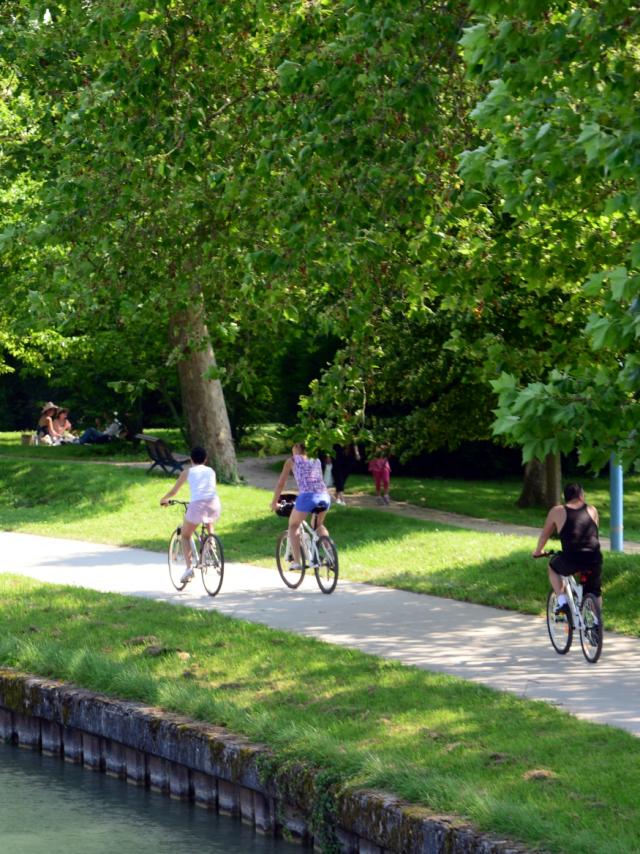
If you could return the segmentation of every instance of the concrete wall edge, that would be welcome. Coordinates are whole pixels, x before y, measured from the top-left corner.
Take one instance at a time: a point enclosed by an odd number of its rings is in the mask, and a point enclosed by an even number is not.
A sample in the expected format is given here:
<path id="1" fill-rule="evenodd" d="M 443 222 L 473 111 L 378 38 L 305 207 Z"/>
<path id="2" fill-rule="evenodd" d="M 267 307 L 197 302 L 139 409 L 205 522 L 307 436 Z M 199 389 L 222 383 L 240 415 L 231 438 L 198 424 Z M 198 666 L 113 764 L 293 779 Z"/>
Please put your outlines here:
<path id="1" fill-rule="evenodd" d="M 335 793 L 326 812 L 326 799 L 318 797 L 323 772 L 299 762 L 279 767 L 270 749 L 224 729 L 133 701 L 120 700 L 66 683 L 0 667 L 0 739 L 12 741 L 118 776 L 135 785 L 146 785 L 175 797 L 196 800 L 199 804 L 239 817 L 265 833 L 290 837 L 319 851 L 340 851 L 355 854 L 526 854 L 532 850 L 522 845 L 478 830 L 456 817 L 437 815 L 384 792 L 353 790 Z"/>

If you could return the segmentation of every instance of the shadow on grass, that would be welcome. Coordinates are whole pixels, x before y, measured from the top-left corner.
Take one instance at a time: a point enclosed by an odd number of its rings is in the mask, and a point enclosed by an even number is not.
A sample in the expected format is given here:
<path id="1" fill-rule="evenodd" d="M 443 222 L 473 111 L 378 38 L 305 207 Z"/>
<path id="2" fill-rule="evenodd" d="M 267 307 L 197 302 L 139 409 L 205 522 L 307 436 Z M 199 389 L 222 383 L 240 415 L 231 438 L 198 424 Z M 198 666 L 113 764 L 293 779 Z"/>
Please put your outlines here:
<path id="1" fill-rule="evenodd" d="M 32 510 L 37 509 L 37 521 L 47 521 L 52 523 L 74 519 L 89 521 L 94 517 L 111 513 L 122 506 L 126 498 L 126 490 L 153 478 L 169 484 L 169 479 L 164 475 L 148 474 L 138 469 L 117 468 L 113 469 L 106 466 L 88 466 L 76 467 L 68 462 L 29 461 L 5 461 L 0 476 L 4 485 L 0 495 L 0 522 L 7 511 L 13 511 L 6 520 L 17 519 L 21 511 L 26 515 Z"/>
<path id="2" fill-rule="evenodd" d="M 333 509 L 327 519 L 330 531 L 338 546 L 342 578 L 533 613 L 543 612 L 548 588 L 545 564 L 529 557 L 533 543 L 485 534 L 361 508 Z M 158 509 L 157 501 L 173 479 L 134 469 L 7 461 L 0 472 L 0 526 L 8 530 L 26 528 L 37 522 L 60 526 L 58 536 L 73 528 L 72 536 L 100 541 L 100 534 L 93 535 L 92 526 L 117 530 L 119 543 L 164 553 L 173 527 L 180 522 L 180 514 Z M 217 529 L 224 543 L 226 560 L 275 567 L 275 548 L 278 536 L 286 527 L 286 520 L 267 511 L 268 494 L 241 486 L 224 488 L 224 512 Z M 640 635 L 640 598 L 637 581 L 640 556 L 605 555 L 604 584 L 605 608 L 618 630 Z"/>
<path id="3" fill-rule="evenodd" d="M 306 758 L 359 784 L 390 789 L 408 800 L 469 815 L 482 825 L 551 846 L 555 850 L 613 850 L 606 845 L 617 833 L 628 840 L 638 833 L 638 742 L 625 733 L 580 722 L 542 703 L 532 703 L 443 675 L 433 674 L 221 616 L 103 594 L 18 582 L 13 592 L 10 580 L 3 583 L 2 616 L 4 637 L 0 643 L 4 660 L 41 674 L 72 680 L 88 688 L 168 708 L 239 732 L 277 748 L 282 758 Z M 575 846 L 575 815 L 566 809 L 567 797 L 584 807 L 597 802 L 597 809 L 581 810 L 580 834 L 591 821 L 590 848 Z M 528 781 L 524 772 L 542 768 L 552 772 L 543 784 Z M 539 817 L 527 824 L 515 805 L 529 803 L 529 818 Z M 157 645 L 162 653 L 150 657 L 148 646 Z M 577 690 L 590 691 L 587 679 Z"/>

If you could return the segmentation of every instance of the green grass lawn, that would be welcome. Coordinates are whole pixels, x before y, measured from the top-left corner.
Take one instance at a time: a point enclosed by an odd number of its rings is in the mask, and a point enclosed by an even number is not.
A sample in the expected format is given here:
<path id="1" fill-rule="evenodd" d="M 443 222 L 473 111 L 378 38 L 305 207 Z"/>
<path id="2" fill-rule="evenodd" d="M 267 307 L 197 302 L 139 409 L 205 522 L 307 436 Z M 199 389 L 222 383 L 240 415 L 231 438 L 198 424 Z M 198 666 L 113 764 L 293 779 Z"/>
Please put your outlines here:
<path id="1" fill-rule="evenodd" d="M 208 613 L 150 602 L 37 584 L 28 580 L 0 577 L 0 661 L 33 672 L 70 680 L 118 696 L 145 701 L 216 723 L 272 746 L 281 759 L 302 757 L 328 769 L 347 785 L 380 787 L 438 811 L 454 811 L 482 827 L 552 851 L 632 851 L 639 835 L 637 801 L 640 789 L 637 739 L 616 730 L 580 722 L 540 703 L 530 703 L 474 685 Z M 331 532 L 340 549 L 341 577 L 536 613 L 542 612 L 548 586 L 543 565 L 529 558 L 535 540 L 451 528 L 365 509 L 336 507 L 329 516 Z M 138 469 L 57 461 L 51 456 L 9 457 L 0 443 L 0 528 L 162 550 L 180 514 L 157 504 L 173 479 Z M 286 523 L 268 510 L 270 494 L 247 486 L 220 486 L 224 512 L 218 527 L 228 560 L 274 566 L 275 539 Z M 605 565 L 605 612 L 608 627 L 640 637 L 639 557 L 607 554 Z M 136 637 L 156 638 L 166 653 L 156 659 L 144 654 L 144 644 L 130 643 Z M 65 448 L 24 449 L 52 454 Z"/>
<path id="2" fill-rule="evenodd" d="M 518 508 L 515 503 L 522 489 L 522 480 L 514 478 L 492 481 L 402 477 L 392 477 L 391 494 L 394 499 L 423 507 L 449 511 L 471 516 L 541 528 L 544 521 L 545 511 L 539 508 Z M 0 432 L 0 458 L 26 459 L 54 461 L 66 460 L 101 461 L 143 461 L 149 459 L 144 446 L 123 442 L 101 445 L 42 447 L 21 446 L 19 432 Z M 640 542 L 640 476 L 625 478 L 624 513 L 625 539 Z M 592 478 L 583 482 L 588 500 L 599 508 L 601 519 L 601 534 L 609 536 L 609 484 L 606 478 Z M 178 429 L 150 428 L 148 432 L 166 440 L 177 452 L 188 453 L 187 449 Z M 374 494 L 372 479 L 366 475 L 355 474 L 350 476 L 347 485 L 347 494 L 363 493 Z M 272 467 L 274 475 L 281 471 L 282 463 L 274 463 Z"/>
<path id="3" fill-rule="evenodd" d="M 329 517 L 330 530 L 339 547 L 341 574 L 344 578 L 533 613 L 542 613 L 548 588 L 544 563 L 530 558 L 536 540 L 460 529 L 366 509 L 335 507 Z M 59 462 L 6 460 L 0 470 L 0 528 L 121 545 L 135 546 L 158 551 L 165 550 L 170 532 L 180 517 L 175 508 L 159 508 L 158 501 L 173 481 L 164 475 L 146 474 L 145 470 Z M 223 514 L 217 530 L 223 540 L 227 560 L 274 566 L 275 541 L 286 522 L 269 511 L 270 493 L 245 486 L 220 486 Z M 606 555 L 604 578 L 605 610 L 608 628 L 640 636 L 640 596 L 637 579 L 640 568 L 640 555 Z"/>
<path id="4" fill-rule="evenodd" d="M 401 477 L 392 475 L 390 493 L 392 499 L 422 507 L 458 513 L 474 517 L 541 528 L 547 512 L 541 508 L 519 508 L 516 503 L 522 488 L 522 480 L 518 478 L 506 478 L 499 480 L 464 480 L 458 479 Z M 624 488 L 624 528 L 626 541 L 640 541 L 640 476 L 625 477 Z M 609 537 L 609 483 L 607 478 L 589 478 L 582 481 L 588 501 L 598 507 L 601 521 L 601 534 Z M 352 474 L 347 481 L 346 494 L 375 494 L 372 477 L 362 474 Z M 271 466 L 273 473 L 281 471 L 282 463 L 276 463 Z"/>
<path id="5" fill-rule="evenodd" d="M 56 461 L 64 460 L 85 461 L 146 461 L 148 457 L 144 444 L 120 440 L 114 441 L 107 444 L 90 444 L 82 445 L 66 444 L 57 446 L 37 445 L 39 446 L 21 445 L 21 432 L 0 432 L 0 458 L 25 459 Z M 166 428 L 151 428 L 148 432 L 152 435 L 165 440 L 176 451 L 180 453 L 188 452 L 178 429 Z"/>
<path id="6" fill-rule="evenodd" d="M 466 515 L 541 528 L 547 513 L 541 508 L 521 508 L 515 505 L 522 488 L 522 479 L 512 478 L 495 481 L 461 480 L 432 478 L 392 477 L 390 493 L 393 499 L 425 507 L 459 513 Z M 640 476 L 630 476 L 625 479 L 624 489 L 625 539 L 640 541 Z M 582 481 L 588 501 L 598 507 L 601 519 L 601 534 L 609 536 L 609 481 L 605 478 L 593 478 Z M 371 478 L 357 474 L 351 476 L 347 483 L 347 493 L 375 493 Z"/>
<path id="7" fill-rule="evenodd" d="M 207 612 L 120 596 L 44 584 L 11 576 L 0 576 L 0 661 L 28 672 L 69 680 L 90 689 L 145 702 L 226 727 L 274 748 L 280 761 L 303 758 L 328 771 L 340 784 L 386 790 L 438 812 L 455 812 L 484 829 L 503 834 L 548 851 L 620 854 L 636 850 L 640 832 L 640 741 L 624 731 L 580 721 L 541 702 L 530 702 L 441 674 L 435 674 Z M 146 654 L 149 645 L 162 647 L 162 655 Z"/>

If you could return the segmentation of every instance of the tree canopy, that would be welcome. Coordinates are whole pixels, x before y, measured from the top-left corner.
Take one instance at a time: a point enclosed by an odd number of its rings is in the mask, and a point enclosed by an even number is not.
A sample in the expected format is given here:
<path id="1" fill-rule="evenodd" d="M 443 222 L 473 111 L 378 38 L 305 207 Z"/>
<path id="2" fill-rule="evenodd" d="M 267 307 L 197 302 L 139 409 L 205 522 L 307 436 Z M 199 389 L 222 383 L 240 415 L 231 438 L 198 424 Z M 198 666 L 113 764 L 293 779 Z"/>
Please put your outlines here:
<path id="1" fill-rule="evenodd" d="M 522 228 L 537 227 L 557 236 L 539 247 L 528 241 L 521 250 L 526 263 L 543 268 L 552 258 L 554 279 L 572 295 L 559 306 L 567 320 L 578 319 L 578 325 L 571 324 L 545 375 L 527 379 L 526 373 L 507 371 L 493 384 L 500 397 L 496 432 L 523 445 L 526 459 L 578 447 L 583 461 L 599 468 L 614 451 L 628 464 L 639 457 L 635 429 L 638 418 L 638 300 L 640 249 L 639 235 L 640 197 L 639 188 L 640 120 L 637 105 L 640 77 L 640 8 L 633 3 L 610 0 L 595 3 L 477 2 L 471 4 L 480 17 L 466 32 L 462 42 L 471 76 L 488 86 L 488 93 L 471 114 L 485 134 L 485 144 L 465 153 L 460 172 L 483 193 L 492 192 L 500 199 L 502 210 Z"/>
<path id="2" fill-rule="evenodd" d="M 302 367 L 313 382 L 301 405 L 301 426 L 317 443 L 386 438 L 403 457 L 489 436 L 497 394 L 496 434 L 524 446 L 525 460 L 579 447 L 583 460 L 597 467 L 614 450 L 635 458 L 638 237 L 638 19 L 628 2 L 425 2 L 421 0 L 338 0 L 334 3 L 179 0 L 6 1 L 0 9 L 0 80 L 6 97 L 0 106 L 0 261 L 6 296 L 0 311 L 0 364 L 102 383 L 131 398 L 163 394 L 167 407 L 182 407 L 192 434 L 226 435 L 225 421 L 202 421 L 201 412 L 226 410 L 222 388 L 237 426 L 268 411 L 280 412 Z M 222 468 L 234 468 L 228 436 L 220 445 Z"/>

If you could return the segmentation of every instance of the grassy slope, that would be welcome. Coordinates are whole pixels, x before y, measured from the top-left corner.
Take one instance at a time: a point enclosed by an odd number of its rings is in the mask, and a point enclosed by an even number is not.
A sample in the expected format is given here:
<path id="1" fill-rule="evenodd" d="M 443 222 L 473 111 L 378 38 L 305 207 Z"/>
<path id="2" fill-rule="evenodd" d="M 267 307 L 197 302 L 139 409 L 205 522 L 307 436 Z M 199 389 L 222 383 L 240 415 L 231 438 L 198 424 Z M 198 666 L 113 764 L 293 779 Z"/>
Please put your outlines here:
<path id="1" fill-rule="evenodd" d="M 486 534 L 417 521 L 372 510 L 335 508 L 329 518 L 331 532 L 340 549 L 342 577 L 534 613 L 542 613 L 548 587 L 544 565 L 530 559 L 534 539 Z M 179 517 L 175 509 L 161 509 L 157 502 L 172 480 L 136 469 L 32 461 L 11 461 L 0 467 L 0 528 L 160 550 L 165 550 L 170 531 Z M 269 494 L 246 486 L 221 486 L 223 515 L 217 529 L 224 542 L 226 559 L 272 566 L 276 539 L 285 522 L 268 511 Z M 605 558 L 606 619 L 608 627 L 640 636 L 640 595 L 637 582 L 640 556 L 618 555 Z"/>
<path id="2" fill-rule="evenodd" d="M 439 812 L 457 812 L 484 828 L 557 852 L 605 851 L 615 854 L 636 850 L 640 831 L 640 741 L 624 732 L 579 721 L 545 704 L 526 701 L 444 675 L 430 673 L 207 612 L 89 591 L 51 586 L 9 576 L 0 576 L 0 660 L 24 670 L 70 680 L 86 687 L 172 709 L 229 728 L 273 747 L 281 759 L 304 758 L 324 767 L 345 784 L 386 789 Z M 144 652 L 148 643 L 163 646 L 163 655 L 152 657 Z"/>
<path id="3" fill-rule="evenodd" d="M 496 481 L 463 481 L 459 480 L 398 477 L 392 479 L 390 494 L 395 500 L 408 502 L 420 506 L 456 512 L 466 515 L 541 528 L 546 513 L 538 508 L 518 508 L 515 503 L 521 491 L 522 483 L 520 479 L 508 479 Z M 640 541 L 640 477 L 626 477 L 624 488 L 625 516 L 625 539 Z M 603 477 L 582 482 L 588 499 L 599 508 L 601 519 L 601 534 L 609 536 L 609 482 Z M 360 492 L 375 493 L 370 479 L 363 475 L 353 475 L 347 482 L 347 492 Z"/>
<path id="4" fill-rule="evenodd" d="M 388 788 L 412 801 L 468 816 L 478 825 L 554 851 L 632 851 L 638 836 L 638 741 L 624 733 L 579 722 L 540 703 L 532 704 L 476 686 L 210 614 L 85 591 L 52 588 L 26 580 L 0 578 L 1 660 L 27 670 L 73 680 L 94 689 L 153 703 L 226 726 L 274 746 L 282 757 L 303 756 L 335 771 L 344 782 Z M 528 556 L 532 542 L 426 524 L 370 511 L 337 508 L 331 515 L 331 531 L 340 546 L 344 576 L 539 613 L 546 591 L 544 572 Z M 138 470 L 57 463 L 47 459 L 5 461 L 0 471 L 0 528 L 163 549 L 177 514 L 156 506 L 170 479 Z M 229 559 L 271 564 L 273 544 L 284 522 L 268 512 L 266 493 L 246 487 L 221 487 L 225 511 L 219 527 Z M 635 557 L 608 558 L 606 600 L 609 625 L 640 635 Z M 133 637 L 155 635 L 168 652 L 159 658 L 144 656 L 144 646 L 128 644 Z"/>
<path id="5" fill-rule="evenodd" d="M 102 445 L 89 444 L 85 445 L 67 444 L 53 447 L 45 445 L 35 446 L 25 446 L 21 444 L 20 438 L 22 434 L 18 432 L 0 432 L 0 458 L 57 461 L 69 460 L 80 461 L 104 461 L 108 460 L 123 461 L 148 461 L 148 455 L 142 443 L 134 444 L 127 441 L 117 441 Z M 175 450 L 180 453 L 187 453 L 184 442 L 177 429 L 151 428 L 148 432 L 152 435 L 164 439 Z"/>

